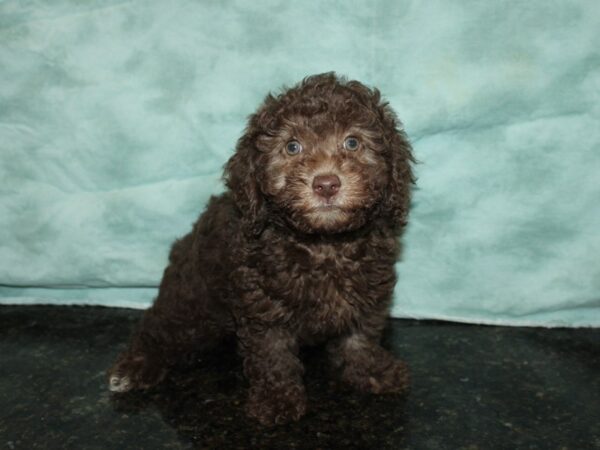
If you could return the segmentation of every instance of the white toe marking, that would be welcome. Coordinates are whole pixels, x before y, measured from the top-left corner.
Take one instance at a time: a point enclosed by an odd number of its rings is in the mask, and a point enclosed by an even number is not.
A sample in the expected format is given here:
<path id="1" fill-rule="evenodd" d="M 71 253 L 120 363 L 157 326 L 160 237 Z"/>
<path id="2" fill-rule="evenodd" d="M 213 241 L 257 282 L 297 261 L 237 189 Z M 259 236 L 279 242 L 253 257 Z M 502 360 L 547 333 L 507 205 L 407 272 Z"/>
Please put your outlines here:
<path id="1" fill-rule="evenodd" d="M 128 391 L 130 386 L 130 381 L 128 376 L 120 377 L 114 375 L 110 377 L 109 384 L 109 390 L 112 392 L 124 392 Z"/>

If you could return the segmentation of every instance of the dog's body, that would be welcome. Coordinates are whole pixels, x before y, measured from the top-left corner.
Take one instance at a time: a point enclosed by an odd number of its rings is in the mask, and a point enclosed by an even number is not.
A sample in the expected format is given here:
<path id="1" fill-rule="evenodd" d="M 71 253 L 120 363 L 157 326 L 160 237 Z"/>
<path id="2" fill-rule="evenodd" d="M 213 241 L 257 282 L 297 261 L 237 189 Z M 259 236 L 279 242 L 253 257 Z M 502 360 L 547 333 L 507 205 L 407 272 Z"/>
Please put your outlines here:
<path id="1" fill-rule="evenodd" d="M 182 355 L 211 347 L 229 335 L 236 335 L 250 387 L 247 412 L 265 425 L 301 418 L 306 406 L 298 348 L 304 344 L 326 343 L 332 366 L 340 371 L 342 379 L 361 390 L 378 393 L 403 391 L 407 385 L 407 368 L 378 345 L 388 312 L 396 279 L 394 266 L 398 253 L 398 237 L 408 211 L 412 179 L 410 147 L 391 110 L 380 100 L 378 92 L 355 82 L 346 82 L 329 73 L 308 78 L 296 87 L 276 97 L 269 96 L 257 113 L 250 118 L 249 126 L 226 167 L 225 178 L 229 191 L 218 197 L 213 197 L 190 234 L 177 241 L 173 246 L 156 301 L 146 313 L 129 346 L 109 372 L 111 390 L 119 392 L 150 387 L 159 382 Z"/>

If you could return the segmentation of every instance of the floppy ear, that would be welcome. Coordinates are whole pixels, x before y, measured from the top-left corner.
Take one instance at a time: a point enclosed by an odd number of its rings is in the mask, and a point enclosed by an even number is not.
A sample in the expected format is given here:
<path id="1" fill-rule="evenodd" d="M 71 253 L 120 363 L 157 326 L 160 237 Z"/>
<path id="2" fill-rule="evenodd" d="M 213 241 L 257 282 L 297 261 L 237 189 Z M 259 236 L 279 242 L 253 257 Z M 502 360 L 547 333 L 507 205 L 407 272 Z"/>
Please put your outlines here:
<path id="1" fill-rule="evenodd" d="M 383 212 L 392 222 L 397 229 L 406 225 L 411 199 L 411 188 L 415 181 L 410 165 L 416 162 L 412 154 L 412 148 L 404 131 L 400 128 L 401 124 L 388 104 L 384 103 L 379 106 L 384 128 L 384 136 L 390 167 L 390 178 L 385 195 L 383 205 Z"/>
<path id="2" fill-rule="evenodd" d="M 381 211 L 384 217 L 398 229 L 406 224 L 408 213 L 410 206 L 411 188 L 415 181 L 411 168 L 411 164 L 416 162 L 412 155 L 412 148 L 405 133 L 401 128 L 401 124 L 396 115 L 387 102 L 383 101 L 379 89 L 370 89 L 358 81 L 350 81 L 345 85 L 352 90 L 372 112 L 375 120 L 379 121 L 383 129 L 384 144 L 388 162 L 390 179 L 381 206 Z"/>
<path id="3" fill-rule="evenodd" d="M 266 223 L 266 208 L 260 185 L 260 177 L 258 160 L 259 152 L 255 145 L 255 133 L 250 124 L 245 133 L 238 141 L 235 152 L 225 166 L 224 179 L 226 186 L 230 189 L 233 198 L 242 216 L 242 227 L 245 233 L 256 236 L 262 232 Z"/>

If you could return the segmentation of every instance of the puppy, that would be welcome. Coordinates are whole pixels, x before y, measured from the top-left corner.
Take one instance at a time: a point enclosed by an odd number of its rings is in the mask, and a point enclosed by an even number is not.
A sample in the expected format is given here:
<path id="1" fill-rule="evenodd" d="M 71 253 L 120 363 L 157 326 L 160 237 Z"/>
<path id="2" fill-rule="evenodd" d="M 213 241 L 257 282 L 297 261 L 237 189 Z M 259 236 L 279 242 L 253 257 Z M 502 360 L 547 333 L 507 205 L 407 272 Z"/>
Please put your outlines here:
<path id="1" fill-rule="evenodd" d="M 394 266 L 399 250 L 398 236 L 406 222 L 413 180 L 411 147 L 393 111 L 376 90 L 329 73 L 308 77 L 296 86 L 275 96 L 269 94 L 252 117 L 223 173 L 227 191 L 211 200 L 190 233 L 174 242 L 156 300 L 145 313 L 128 346 L 108 372 L 110 391 L 119 392 L 149 388 L 162 380 L 173 365 L 185 355 L 210 348 L 229 335 L 235 335 L 249 386 L 246 413 L 266 426 L 299 419 L 306 411 L 306 395 L 302 380 L 303 366 L 297 355 L 301 345 L 325 344 L 330 363 L 343 381 L 360 390 L 378 394 L 403 392 L 408 386 L 408 368 L 379 345 L 396 281 Z"/>

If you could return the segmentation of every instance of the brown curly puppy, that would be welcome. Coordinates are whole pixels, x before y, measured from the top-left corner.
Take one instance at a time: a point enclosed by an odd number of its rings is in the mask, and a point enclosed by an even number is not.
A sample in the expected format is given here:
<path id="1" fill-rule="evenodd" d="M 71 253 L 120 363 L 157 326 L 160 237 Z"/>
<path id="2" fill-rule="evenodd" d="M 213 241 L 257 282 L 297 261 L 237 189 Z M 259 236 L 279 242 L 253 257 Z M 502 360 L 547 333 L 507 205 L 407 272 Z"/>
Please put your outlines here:
<path id="1" fill-rule="evenodd" d="M 380 97 L 379 91 L 329 73 L 313 76 L 277 96 L 269 95 L 253 116 L 225 168 L 226 193 L 212 199 L 190 233 L 174 243 L 155 304 L 147 310 L 128 347 L 109 371 L 109 389 L 118 392 L 151 387 L 162 380 L 171 366 L 184 355 L 213 346 L 227 335 L 236 335 L 250 388 L 246 412 L 266 425 L 300 419 L 307 409 L 302 366 L 298 356 L 299 345 L 326 343 L 331 362 L 343 380 L 361 390 L 375 393 L 402 392 L 408 385 L 407 367 L 379 345 L 396 279 L 394 264 L 398 255 L 398 235 L 406 222 L 412 181 L 411 148 L 392 110 Z"/>

